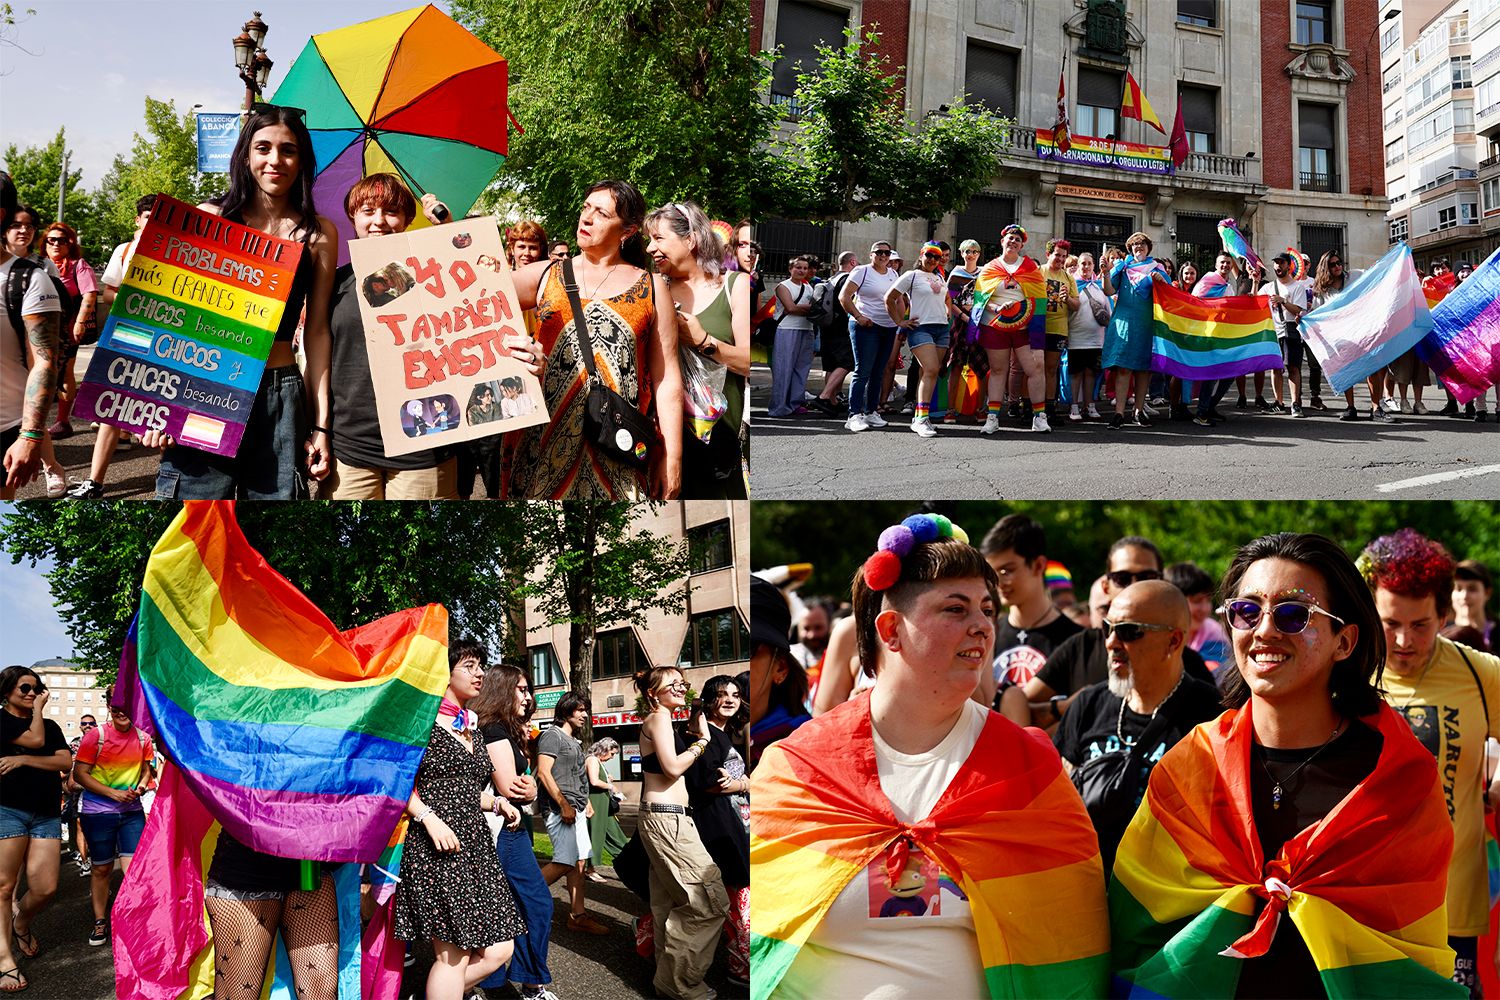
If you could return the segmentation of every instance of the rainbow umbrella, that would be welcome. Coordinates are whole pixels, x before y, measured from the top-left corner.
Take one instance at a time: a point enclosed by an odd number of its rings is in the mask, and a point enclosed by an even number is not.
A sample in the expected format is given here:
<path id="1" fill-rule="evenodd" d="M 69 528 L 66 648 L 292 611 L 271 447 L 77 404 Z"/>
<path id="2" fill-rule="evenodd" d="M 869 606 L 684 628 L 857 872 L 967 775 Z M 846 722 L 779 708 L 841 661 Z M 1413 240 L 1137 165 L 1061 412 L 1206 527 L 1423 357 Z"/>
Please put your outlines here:
<path id="1" fill-rule="evenodd" d="M 341 235 L 339 263 L 348 262 L 347 242 L 355 236 L 343 209 L 345 193 L 361 178 L 380 171 L 401 175 L 417 196 L 430 191 L 449 206 L 455 217 L 463 217 L 498 172 L 507 150 L 507 62 L 439 9 L 428 5 L 312 36 L 274 95 L 274 103 L 305 109 L 318 168 L 314 189 L 318 211 L 335 223 Z M 420 212 L 413 227 L 427 224 Z"/>

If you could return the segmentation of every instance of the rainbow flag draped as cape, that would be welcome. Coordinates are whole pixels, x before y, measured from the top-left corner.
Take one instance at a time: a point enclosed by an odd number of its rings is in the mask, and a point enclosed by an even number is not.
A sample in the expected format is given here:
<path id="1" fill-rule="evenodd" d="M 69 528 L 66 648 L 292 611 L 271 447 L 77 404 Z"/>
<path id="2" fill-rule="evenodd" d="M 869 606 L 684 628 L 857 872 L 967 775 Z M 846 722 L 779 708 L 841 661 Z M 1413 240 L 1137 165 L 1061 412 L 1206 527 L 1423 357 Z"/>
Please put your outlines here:
<path id="1" fill-rule="evenodd" d="M 1300 328 L 1302 337 L 1317 358 L 1335 391 L 1342 392 L 1382 369 L 1416 346 L 1433 328 L 1433 322 L 1406 243 L 1399 243 L 1372 267 L 1348 284 L 1342 293 L 1302 316 Z"/>
<path id="2" fill-rule="evenodd" d="M 904 866 L 907 842 L 914 842 L 968 898 L 991 997 L 1097 997 L 1105 993 L 1108 937 L 1100 855 L 1089 818 L 1052 745 L 1038 730 L 1023 730 L 992 712 L 970 756 L 928 817 L 910 826 L 897 821 L 880 786 L 871 727 L 869 693 L 864 693 L 767 748 L 752 778 L 751 865 L 756 897 L 752 918 L 752 998 L 766 1000 L 787 975 L 798 953 L 841 891 L 884 851 L 887 865 Z"/>
<path id="3" fill-rule="evenodd" d="M 116 700 L 132 707 L 135 719 L 147 723 L 173 766 L 156 799 L 141 845 L 116 903 L 113 926 L 118 996 L 158 999 L 200 995 L 205 974 L 211 987 L 211 952 L 202 904 L 204 878 L 221 828 L 249 847 L 283 857 L 323 861 L 373 862 L 386 850 L 409 797 L 447 679 L 447 613 L 440 605 L 409 609 L 343 633 L 251 547 L 236 524 L 232 502 L 189 501 L 157 543 L 148 563 L 137 620 L 124 653 Z"/>
<path id="4" fill-rule="evenodd" d="M 1252 728 L 1250 706 L 1199 726 L 1161 759 L 1150 775 L 1146 798 L 1122 839 L 1109 892 L 1117 996 L 1168 998 L 1235 995 L 1243 957 L 1263 956 L 1284 913 L 1301 933 L 1330 997 L 1462 997 L 1467 993 L 1450 979 L 1455 959 L 1447 945 L 1446 876 L 1453 839 L 1433 757 L 1412 735 L 1409 726 L 1388 705 L 1363 721 L 1378 728 L 1384 743 L 1375 771 L 1319 822 L 1287 841 L 1277 858 L 1263 859 L 1250 804 Z M 1256 916 L 1259 899 L 1269 902 Z"/>
<path id="5" fill-rule="evenodd" d="M 1046 282 L 1042 270 L 1034 259 L 1023 255 L 1021 261 L 1013 275 L 1002 266 L 998 257 L 981 267 L 974 286 L 974 297 L 968 331 L 970 341 L 975 339 L 989 301 L 1008 279 L 1014 279 L 1020 286 L 1022 299 L 1000 307 L 989 325 L 1006 332 L 1026 331 L 1031 349 L 1043 349 L 1045 345 Z"/>
<path id="6" fill-rule="evenodd" d="M 1500 249 L 1496 249 L 1464 282 L 1460 283 L 1431 310 L 1435 328 L 1416 346 L 1418 354 L 1460 403 L 1467 403 L 1479 397 L 1500 380 Z"/>
<path id="7" fill-rule="evenodd" d="M 1185 379 L 1196 380 L 1224 379 L 1282 367 L 1282 361 L 1267 296 L 1221 296 L 1208 301 L 1161 281 L 1153 284 L 1153 319 L 1152 370 Z"/>

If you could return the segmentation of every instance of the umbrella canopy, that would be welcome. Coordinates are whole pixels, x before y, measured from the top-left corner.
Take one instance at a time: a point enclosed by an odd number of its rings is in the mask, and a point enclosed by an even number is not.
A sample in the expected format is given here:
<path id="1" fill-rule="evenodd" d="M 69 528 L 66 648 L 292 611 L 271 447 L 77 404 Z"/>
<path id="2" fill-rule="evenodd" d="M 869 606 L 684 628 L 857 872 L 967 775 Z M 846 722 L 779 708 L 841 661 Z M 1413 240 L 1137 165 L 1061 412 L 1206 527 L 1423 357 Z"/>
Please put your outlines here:
<path id="1" fill-rule="evenodd" d="M 319 212 L 333 221 L 341 234 L 339 263 L 348 262 L 347 242 L 355 236 L 343 209 L 345 193 L 361 178 L 379 172 L 397 173 L 419 197 L 430 190 L 461 218 L 500 169 L 507 149 L 507 62 L 439 9 L 428 5 L 312 36 L 275 94 L 274 103 L 305 109 L 318 169 L 313 190 Z M 414 227 L 428 224 L 419 212 Z"/>

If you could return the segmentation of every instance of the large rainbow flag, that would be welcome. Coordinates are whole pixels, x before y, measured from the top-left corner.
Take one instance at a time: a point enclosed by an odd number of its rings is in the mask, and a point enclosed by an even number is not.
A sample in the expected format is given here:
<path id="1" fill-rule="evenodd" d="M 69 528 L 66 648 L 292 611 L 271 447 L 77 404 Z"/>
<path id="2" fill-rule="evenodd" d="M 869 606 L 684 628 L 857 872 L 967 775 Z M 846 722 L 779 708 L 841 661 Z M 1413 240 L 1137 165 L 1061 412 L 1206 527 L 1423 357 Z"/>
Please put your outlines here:
<path id="1" fill-rule="evenodd" d="M 1388 365 L 1410 350 L 1432 330 L 1433 322 L 1406 243 L 1398 243 L 1377 263 L 1347 285 L 1342 293 L 1302 316 L 1300 328 L 1303 339 L 1316 356 L 1335 391 L 1343 392 Z"/>
<path id="2" fill-rule="evenodd" d="M 968 333 L 971 340 L 975 338 L 989 301 L 1007 280 L 1013 279 L 1019 284 L 1022 299 L 999 306 L 989 325 L 1006 332 L 1026 331 L 1030 348 L 1041 350 L 1045 345 L 1046 282 L 1041 268 L 1033 258 L 1022 255 L 1020 263 L 1013 274 L 1005 269 L 997 258 L 982 266 L 976 279 Z"/>
<path id="3" fill-rule="evenodd" d="M 1153 284 L 1153 319 L 1152 370 L 1188 380 L 1215 380 L 1282 368 L 1282 361 L 1267 296 L 1221 296 L 1211 299 L 1200 298 L 1163 281 Z"/>
<path id="4" fill-rule="evenodd" d="M 408 801 L 447 680 L 447 613 L 440 604 L 410 609 L 341 633 L 314 604 L 252 549 L 235 520 L 233 502 L 188 501 L 157 543 L 148 563 L 137 620 L 124 653 L 116 700 L 131 706 L 135 719 L 148 724 L 171 765 L 114 910 L 117 995 L 153 1000 L 202 995 L 205 981 L 211 989 L 211 950 L 203 907 L 203 883 L 220 829 L 257 851 L 309 861 L 375 862 L 386 850 Z M 351 982 L 359 982 L 358 952 L 346 941 L 343 950 L 355 956 Z"/>
<path id="5" fill-rule="evenodd" d="M 927 818 L 911 825 L 898 822 L 879 784 L 867 692 L 767 748 L 752 778 L 751 865 L 756 892 L 751 941 L 753 999 L 766 1000 L 794 970 L 795 959 L 840 892 L 880 856 L 899 873 L 907 858 L 906 844 L 915 844 L 970 901 L 983 975 L 992 997 L 1099 997 L 1107 988 L 1108 938 L 1102 869 L 1096 837 L 1080 799 L 1049 741 L 1037 730 L 1023 730 L 992 712 L 970 756 Z"/>
<path id="6" fill-rule="evenodd" d="M 1447 945 L 1446 876 L 1453 838 L 1433 758 L 1391 707 L 1384 705 L 1364 722 L 1378 728 L 1384 743 L 1375 770 L 1322 820 L 1286 842 L 1277 858 L 1263 858 L 1250 804 L 1252 728 L 1250 706 L 1201 725 L 1162 758 L 1150 776 L 1147 795 L 1120 844 L 1109 894 L 1117 996 L 1164 998 L 1235 995 L 1243 959 L 1264 956 L 1282 916 L 1289 917 L 1307 946 L 1330 997 L 1464 997 L 1467 991 L 1451 981 L 1455 957 Z"/>
<path id="7" fill-rule="evenodd" d="M 1460 403 L 1467 403 L 1481 396 L 1500 380 L 1500 249 L 1496 249 L 1464 282 L 1460 283 L 1431 310 L 1434 328 L 1417 346 L 1418 354 Z"/>

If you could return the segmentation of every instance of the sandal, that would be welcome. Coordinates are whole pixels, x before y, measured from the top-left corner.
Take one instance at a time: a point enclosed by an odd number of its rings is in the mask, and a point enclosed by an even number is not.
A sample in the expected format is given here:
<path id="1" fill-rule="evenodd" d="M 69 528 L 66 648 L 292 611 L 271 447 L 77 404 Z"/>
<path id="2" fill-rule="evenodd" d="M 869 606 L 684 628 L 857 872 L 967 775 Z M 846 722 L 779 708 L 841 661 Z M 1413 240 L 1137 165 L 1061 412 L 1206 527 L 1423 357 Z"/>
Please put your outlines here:
<path id="1" fill-rule="evenodd" d="M 23 934 L 13 930 L 12 937 L 17 952 L 23 957 L 30 959 L 36 957 L 40 950 L 39 943 L 33 932 L 29 931 Z"/>
<path id="2" fill-rule="evenodd" d="M 25 990 L 29 986 L 18 967 L 0 972 L 0 993 L 18 993 Z M 12 981 L 17 985 L 11 985 Z"/>

